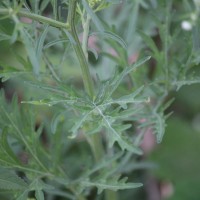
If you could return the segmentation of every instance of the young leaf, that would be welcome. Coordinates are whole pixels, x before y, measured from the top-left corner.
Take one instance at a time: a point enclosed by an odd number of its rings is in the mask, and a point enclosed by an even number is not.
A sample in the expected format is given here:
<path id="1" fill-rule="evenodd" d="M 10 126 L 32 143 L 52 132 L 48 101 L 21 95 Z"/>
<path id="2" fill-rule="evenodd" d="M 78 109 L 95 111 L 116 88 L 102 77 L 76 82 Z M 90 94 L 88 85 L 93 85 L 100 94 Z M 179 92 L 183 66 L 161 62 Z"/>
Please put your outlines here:
<path id="1" fill-rule="evenodd" d="M 124 178 L 119 180 L 119 176 L 117 176 L 115 177 L 109 178 L 109 180 L 102 179 L 93 181 L 87 180 L 80 182 L 86 187 L 97 187 L 98 191 L 98 194 L 102 193 L 102 191 L 106 189 L 114 191 L 122 190 L 127 189 L 132 189 L 137 188 L 143 186 L 143 184 L 139 183 L 126 183 L 127 178 Z"/>
<path id="2" fill-rule="evenodd" d="M 146 62 L 152 57 L 149 56 L 147 57 L 142 59 L 138 61 L 132 65 L 125 68 L 120 74 L 121 75 L 116 76 L 116 78 L 114 78 L 110 84 L 110 89 L 111 87 L 110 93 L 110 97 L 113 93 L 118 87 L 122 81 L 124 77 L 134 70 L 135 70 L 140 66 L 144 64 Z"/>
<path id="3" fill-rule="evenodd" d="M 107 128 L 108 132 L 107 134 L 108 138 L 108 143 L 110 148 L 115 144 L 113 143 L 117 142 L 123 151 L 125 149 L 134 153 L 141 155 L 142 153 L 142 151 L 137 147 L 129 141 L 127 141 L 129 140 L 120 134 L 122 133 L 120 133 L 113 128 L 112 123 L 112 118 L 103 114 L 102 109 L 101 111 L 99 107 L 97 107 L 97 110 L 102 118 L 104 123 L 103 125 Z"/>
<path id="4" fill-rule="evenodd" d="M 154 120 L 153 131 L 154 131 L 156 135 L 157 141 L 159 143 L 161 142 L 165 132 L 165 128 L 166 124 L 165 123 L 165 119 L 162 113 L 154 113 L 153 118 L 154 116 Z"/>

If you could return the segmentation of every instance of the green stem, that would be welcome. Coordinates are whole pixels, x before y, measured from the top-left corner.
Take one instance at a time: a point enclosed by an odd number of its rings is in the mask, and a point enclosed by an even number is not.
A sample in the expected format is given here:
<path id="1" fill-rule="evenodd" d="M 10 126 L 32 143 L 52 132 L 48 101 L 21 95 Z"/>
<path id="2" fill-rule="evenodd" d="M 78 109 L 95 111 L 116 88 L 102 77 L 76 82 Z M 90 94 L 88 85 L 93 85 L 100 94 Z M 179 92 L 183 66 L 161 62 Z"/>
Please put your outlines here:
<path id="1" fill-rule="evenodd" d="M 96 162 L 100 161 L 102 158 L 104 154 L 103 146 L 102 144 L 102 140 L 100 136 L 100 133 L 97 133 L 89 136 L 85 135 L 88 143 L 89 143 L 91 149 L 94 156 Z"/>
<path id="2" fill-rule="evenodd" d="M 81 67 L 83 79 L 84 84 L 86 91 L 87 92 L 89 96 L 93 98 L 94 94 L 93 86 L 93 82 L 90 74 L 88 64 L 82 48 L 78 37 L 76 31 L 74 22 L 75 20 L 76 12 L 76 8 L 77 0 L 70 0 L 69 3 L 69 9 L 68 18 L 69 26 L 71 34 L 72 35 L 74 40 L 75 40 L 76 44 L 72 44 L 78 59 Z"/>
<path id="3" fill-rule="evenodd" d="M 60 22 L 56 20 L 36 14 L 24 11 L 20 11 L 16 12 L 12 9 L 10 8 L 8 9 L 0 8 L 0 15 L 7 15 L 8 17 L 13 15 L 14 14 L 20 17 L 26 17 L 30 19 L 35 20 L 39 22 L 47 24 L 54 27 L 61 28 L 66 28 L 64 29 L 68 28 L 68 25 L 65 23 Z"/>
<path id="4" fill-rule="evenodd" d="M 91 19 L 89 15 L 87 15 L 86 21 L 83 25 L 84 32 L 83 33 L 83 38 L 82 49 L 75 29 L 75 27 L 74 23 L 76 8 L 76 0 L 70 0 L 69 5 L 69 14 L 68 18 L 71 30 L 72 35 L 77 44 L 74 47 L 76 53 L 82 68 L 83 78 L 86 79 L 85 85 L 89 95 L 92 97 L 94 96 L 93 88 L 88 88 L 88 84 L 92 84 L 92 81 L 89 73 L 88 62 L 88 52 L 87 54 L 88 40 L 90 21 Z M 102 140 L 99 133 L 92 135 L 88 137 L 86 136 L 88 143 L 89 143 L 95 158 L 96 162 L 99 162 L 102 158 L 104 154 L 104 149 L 102 144 Z M 108 200 L 117 200 L 118 198 L 117 192 L 109 191 L 111 190 L 106 190 L 105 193 L 105 199 Z"/>
<path id="5" fill-rule="evenodd" d="M 84 30 L 83 45 L 83 50 L 80 44 L 80 42 L 77 35 L 74 23 L 76 11 L 76 0 L 70 0 L 69 3 L 69 11 L 68 20 L 70 27 L 71 33 L 76 43 L 77 44 L 73 45 L 81 66 L 83 76 L 83 80 L 86 90 L 91 98 L 92 97 L 94 96 L 93 84 L 89 71 L 88 63 L 88 59 L 86 55 L 87 49 L 88 38 L 90 21 L 90 17 L 87 17 L 87 19 L 85 25 L 83 25 Z M 93 134 L 92 136 L 88 137 L 87 136 L 88 143 L 89 143 L 95 158 L 96 162 L 97 162 L 102 158 L 104 153 L 103 148 L 103 146 L 101 142 L 102 141 L 99 134 Z"/>
<path id="6" fill-rule="evenodd" d="M 99 135 L 100 134 L 95 134 L 88 137 L 86 135 L 87 139 L 88 143 L 89 143 L 91 148 L 96 161 L 97 162 L 102 159 L 104 153 L 103 148 L 101 141 L 102 141 Z M 89 14 L 87 14 L 86 21 L 82 21 L 83 31 L 82 48 L 84 54 L 87 61 L 88 63 L 88 43 L 89 31 L 91 18 Z"/>

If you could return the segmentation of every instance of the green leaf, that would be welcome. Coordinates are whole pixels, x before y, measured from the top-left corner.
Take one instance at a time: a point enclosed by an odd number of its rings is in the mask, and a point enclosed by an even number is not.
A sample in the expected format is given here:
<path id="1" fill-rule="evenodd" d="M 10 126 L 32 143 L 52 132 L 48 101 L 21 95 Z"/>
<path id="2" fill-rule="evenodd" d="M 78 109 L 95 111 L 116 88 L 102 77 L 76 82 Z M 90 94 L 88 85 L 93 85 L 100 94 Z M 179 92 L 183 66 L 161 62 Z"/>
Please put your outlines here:
<path id="1" fill-rule="evenodd" d="M 86 1 L 87 0 L 82 0 L 83 7 L 84 7 L 87 12 L 90 16 L 97 29 L 101 32 L 104 32 L 104 28 L 102 24 L 95 13 L 91 10 L 93 9 L 91 9 Z"/>
<path id="2" fill-rule="evenodd" d="M 154 113 L 154 121 L 153 130 L 156 135 L 157 141 L 159 143 L 161 142 L 165 132 L 166 123 L 165 125 L 165 119 L 162 113 Z"/>
<path id="3" fill-rule="evenodd" d="M 90 112 L 86 112 L 82 114 L 79 118 L 79 119 L 76 120 L 76 122 L 71 129 L 70 132 L 72 132 L 72 135 L 68 137 L 72 139 L 76 137 L 78 133 L 78 130 L 82 127 L 84 123 L 92 112 L 93 111 L 88 111 Z"/>
<path id="4" fill-rule="evenodd" d="M 61 120 L 62 122 L 64 117 L 63 115 L 63 112 L 59 113 L 56 113 L 53 117 L 51 123 L 51 130 L 53 134 L 55 134 L 57 129 L 58 124 Z"/>
<path id="5" fill-rule="evenodd" d="M 138 31 L 140 35 L 145 42 L 145 43 L 153 52 L 155 56 L 155 58 L 158 58 L 160 53 L 155 43 L 151 37 L 147 35 L 143 32 L 142 31 Z"/>
<path id="6" fill-rule="evenodd" d="M 62 29 L 62 30 L 64 34 L 69 40 L 71 43 L 72 44 L 76 45 L 76 42 L 73 37 L 66 29 Z"/>
<path id="7" fill-rule="evenodd" d="M 175 81 L 174 80 L 173 85 L 177 87 L 176 91 L 177 89 L 177 91 L 180 90 L 181 87 L 186 85 L 190 85 L 200 83 L 200 79 L 198 77 L 196 78 L 191 79 L 193 80 L 189 80 L 185 79 L 187 80 L 181 80 Z"/>
<path id="8" fill-rule="evenodd" d="M 65 103 L 69 105 L 71 105 L 75 103 L 75 102 L 74 100 L 62 99 L 57 99 L 52 98 L 48 99 L 35 100 L 31 101 L 22 101 L 21 103 L 31 104 L 36 105 L 44 105 L 51 106 L 61 103 Z"/>
<path id="9" fill-rule="evenodd" d="M 17 199 L 18 200 L 27 200 L 28 193 L 31 191 L 35 191 L 35 196 L 37 200 L 44 200 L 44 192 L 41 190 L 54 191 L 54 187 L 50 185 L 45 183 L 41 180 L 39 179 L 35 179 L 29 186 Z"/>
<path id="10" fill-rule="evenodd" d="M 35 196 L 37 200 L 44 200 L 44 194 L 42 190 L 36 190 L 35 192 Z"/>
<path id="11" fill-rule="evenodd" d="M 127 150 L 140 155 L 142 154 L 142 151 L 132 143 L 119 132 L 115 130 L 112 124 L 113 123 L 112 118 L 103 114 L 102 109 L 101 111 L 99 107 L 97 107 L 97 110 L 102 118 L 104 123 L 103 125 L 107 128 L 108 132 L 107 132 L 109 148 L 110 148 L 115 144 L 113 143 L 117 142 L 123 151 L 125 149 Z"/>
<path id="12" fill-rule="evenodd" d="M 162 140 L 165 132 L 166 122 L 165 122 L 168 117 L 173 113 L 171 112 L 166 115 L 164 115 L 165 110 L 171 105 L 174 100 L 174 98 L 171 99 L 164 104 L 162 106 L 160 109 L 162 111 L 158 112 L 154 111 L 153 118 L 154 116 L 154 121 L 153 130 L 156 135 L 157 141 L 159 144 Z"/>
<path id="13" fill-rule="evenodd" d="M 135 97 L 142 91 L 144 87 L 143 86 L 139 88 L 131 94 L 123 96 L 117 99 L 106 101 L 103 105 L 119 104 L 123 109 L 127 109 L 127 104 L 133 104 L 148 103 L 150 101 L 149 98 L 143 98 L 145 97 L 137 98 Z"/>
<path id="14" fill-rule="evenodd" d="M 53 41 L 52 41 L 48 43 L 43 46 L 43 49 L 46 49 L 57 44 L 64 44 L 62 43 L 66 42 L 64 43 L 69 42 L 69 39 L 58 39 Z"/>
<path id="15" fill-rule="evenodd" d="M 118 87 L 122 81 L 124 77 L 130 73 L 131 72 L 135 70 L 146 62 L 152 57 L 149 56 L 147 57 L 146 57 L 138 61 L 132 65 L 125 68 L 120 74 L 121 75 L 115 76 L 117 77 L 113 79 L 110 84 L 110 97 L 113 93 Z"/>
<path id="16" fill-rule="evenodd" d="M 106 180 L 102 179 L 94 181 L 87 180 L 80 182 L 86 187 L 97 187 L 98 191 L 98 194 L 102 193 L 102 191 L 106 189 L 114 191 L 122 190 L 127 189 L 132 189 L 137 188 L 143 186 L 143 184 L 139 183 L 126 183 L 127 178 L 124 178 L 119 180 L 119 176 L 114 176 L 116 177 L 109 178 L 109 180 Z"/>
<path id="17" fill-rule="evenodd" d="M 7 136 L 8 132 L 8 128 L 6 128 L 8 127 L 4 128 L 0 137 L 0 143 L 4 156 L 2 157 L 2 161 L 5 155 L 6 159 L 7 160 L 8 160 L 14 164 L 12 165 L 18 164 L 16 165 L 20 165 L 18 158 L 16 156 L 12 150 L 9 144 L 8 145 Z"/>
<path id="18" fill-rule="evenodd" d="M 43 0 L 41 3 L 40 8 L 41 12 L 46 8 L 51 0 Z"/>
<path id="19" fill-rule="evenodd" d="M 100 35 L 101 36 L 102 34 L 103 37 L 110 38 L 119 43 L 123 49 L 124 47 L 125 51 L 127 49 L 127 45 L 125 41 L 119 36 L 115 34 L 112 32 L 105 31 L 103 32 L 94 32 L 89 35 Z"/>
<path id="20" fill-rule="evenodd" d="M 46 25 L 43 32 L 42 33 L 38 39 L 36 43 L 36 56 L 39 61 L 40 61 L 42 54 L 43 47 L 44 45 L 45 39 L 47 35 L 49 27 L 49 25 Z"/>
<path id="21" fill-rule="evenodd" d="M 18 196 L 16 200 L 28 200 L 28 190 L 26 190 Z"/>
<path id="22" fill-rule="evenodd" d="M 115 162 L 123 156 L 124 152 L 121 151 L 119 152 L 114 155 L 110 156 L 106 155 L 102 158 L 100 162 L 96 163 L 92 168 L 93 169 L 89 169 L 83 176 L 85 178 L 86 178 L 93 175 L 97 172 L 104 169 L 108 169 L 106 168 L 109 167 Z"/>
<path id="23" fill-rule="evenodd" d="M 100 84 L 100 88 L 99 86 L 98 92 L 95 99 L 94 103 L 97 105 L 101 104 L 108 98 L 110 94 L 109 87 L 109 81 L 106 81 L 106 82 L 102 84 L 101 82 Z"/>
<path id="24" fill-rule="evenodd" d="M 45 183 L 41 180 L 40 179 L 37 179 L 33 180 L 34 181 L 30 184 L 29 189 L 30 191 L 34 191 L 41 190 L 39 191 L 44 190 L 52 190 L 55 188 L 53 186 Z"/>
<path id="25" fill-rule="evenodd" d="M 6 67 L 6 69 L 2 70 L 0 70 L 0 78 L 2 78 L 2 82 L 4 82 L 11 78 L 12 78 L 22 75 L 30 74 L 33 72 L 29 71 L 25 71 L 19 70 L 15 68 L 11 67 Z"/>
<path id="26" fill-rule="evenodd" d="M 0 168 L 0 189 L 7 190 L 24 190 L 28 187 L 27 183 L 13 172 L 2 168 Z"/>
<path id="27" fill-rule="evenodd" d="M 53 86 L 55 87 L 51 86 L 42 84 L 39 82 L 34 83 L 36 82 L 27 81 L 29 82 L 25 81 L 24 83 L 36 88 L 41 89 L 48 91 L 49 91 L 55 94 L 55 93 L 64 97 L 66 97 L 70 92 L 71 94 L 71 89 L 66 86 L 67 85 L 63 86 L 61 85 L 57 86 Z"/>
<path id="28" fill-rule="evenodd" d="M 114 128 L 119 132 L 123 132 L 128 129 L 132 127 L 132 124 L 118 124 L 120 125 L 115 125 Z"/>
<path id="29" fill-rule="evenodd" d="M 26 30 L 21 28 L 20 31 L 20 35 L 21 33 L 22 40 L 24 44 L 29 58 L 33 68 L 34 73 L 37 75 L 39 74 L 40 66 L 39 60 L 38 60 L 35 49 L 33 44 L 32 39 L 30 35 Z"/>

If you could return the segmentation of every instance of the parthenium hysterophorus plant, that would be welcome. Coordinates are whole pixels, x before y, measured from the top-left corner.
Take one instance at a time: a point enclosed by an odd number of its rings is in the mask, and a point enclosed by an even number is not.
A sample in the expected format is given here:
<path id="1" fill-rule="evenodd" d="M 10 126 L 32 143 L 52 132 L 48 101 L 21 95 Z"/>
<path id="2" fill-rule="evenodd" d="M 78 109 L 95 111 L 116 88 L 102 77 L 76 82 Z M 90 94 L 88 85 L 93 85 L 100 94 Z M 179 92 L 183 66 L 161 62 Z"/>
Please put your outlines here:
<path id="1" fill-rule="evenodd" d="M 118 190 L 130 189 L 141 187 L 141 183 L 128 182 L 124 174 L 130 174 L 137 157 L 143 153 L 140 147 L 145 129 L 150 128 L 160 143 L 165 131 L 165 110 L 170 105 L 171 100 L 166 101 L 170 91 L 183 85 L 199 82 L 199 78 L 190 74 L 192 66 L 199 64 L 198 48 L 196 44 L 198 19 L 193 20 L 193 43 L 188 40 L 186 52 L 177 49 L 181 44 L 177 38 L 181 31 L 180 27 L 172 30 L 171 26 L 177 24 L 170 15 L 173 7 L 172 1 L 168 1 L 147 3 L 146 1 L 82 0 L 77 0 L 13 1 L 2 0 L 0 4 L 0 40 L 5 47 L 11 45 L 14 49 L 14 63 L 2 58 L 0 75 L 3 81 L 11 80 L 22 88 L 22 97 L 17 93 L 13 96 L 12 101 L 8 103 L 3 91 L 1 92 L 0 121 L 0 190 L 8 192 L 2 198 L 24 200 L 33 195 L 36 200 L 49 199 L 60 196 L 64 199 L 78 199 L 83 200 L 88 198 L 114 200 L 119 198 Z M 159 36 L 159 45 L 147 33 Z M 186 8 L 192 12 L 192 5 L 183 1 Z M 140 9 L 148 11 L 147 14 L 140 14 Z M 184 37 L 191 37 L 191 32 L 186 32 Z M 198 16 L 199 9 L 195 9 L 194 15 Z M 141 57 L 133 62 L 132 57 Z M 148 48 L 144 49 L 142 40 Z M 40 110 L 34 105 L 41 105 Z M 110 12 L 115 16 L 114 22 Z M 97 196 L 93 191 L 97 188 Z M 146 21 L 151 25 L 146 27 Z M 96 14 L 100 9 L 102 13 Z M 20 97 L 24 99 L 19 102 Z M 120 36 L 114 32 L 119 32 Z"/>

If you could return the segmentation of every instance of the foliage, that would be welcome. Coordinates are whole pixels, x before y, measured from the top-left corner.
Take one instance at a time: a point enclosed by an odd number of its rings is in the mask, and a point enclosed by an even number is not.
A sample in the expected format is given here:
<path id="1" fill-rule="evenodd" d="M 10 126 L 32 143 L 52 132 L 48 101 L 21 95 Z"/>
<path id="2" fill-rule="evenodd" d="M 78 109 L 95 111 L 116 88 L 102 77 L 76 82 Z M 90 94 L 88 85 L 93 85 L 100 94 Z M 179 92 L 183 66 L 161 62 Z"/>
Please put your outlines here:
<path id="1" fill-rule="evenodd" d="M 166 120 L 171 113 L 166 111 L 173 101 L 171 92 L 178 90 L 183 86 L 200 82 L 197 68 L 200 62 L 199 53 L 199 6 L 198 1 L 174 1 L 170 0 L 160 1 L 133 0 L 119 1 L 109 0 L 95 1 L 77 0 L 11 1 L 3 0 L 0 4 L 0 45 L 5 48 L 12 59 L 2 56 L 0 63 L 0 77 L 5 86 L 10 83 L 16 92 L 10 99 L 7 91 L 2 89 L 0 97 L 0 187 L 2 197 L 23 200 L 34 198 L 38 200 L 49 199 L 74 199 L 85 200 L 90 198 L 115 200 L 119 198 L 121 190 L 138 188 L 142 186 L 141 180 L 137 177 L 127 182 L 127 176 L 131 175 L 135 168 L 147 168 L 152 165 L 148 163 L 140 164 L 137 160 L 143 153 L 141 145 L 145 131 L 150 129 L 155 134 L 158 144 L 162 141 L 165 132 Z M 190 27 L 184 27 L 184 22 L 188 23 Z M 127 170 L 126 166 L 131 166 L 131 170 Z"/>

